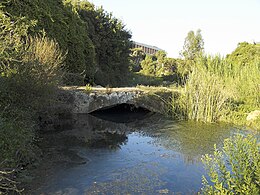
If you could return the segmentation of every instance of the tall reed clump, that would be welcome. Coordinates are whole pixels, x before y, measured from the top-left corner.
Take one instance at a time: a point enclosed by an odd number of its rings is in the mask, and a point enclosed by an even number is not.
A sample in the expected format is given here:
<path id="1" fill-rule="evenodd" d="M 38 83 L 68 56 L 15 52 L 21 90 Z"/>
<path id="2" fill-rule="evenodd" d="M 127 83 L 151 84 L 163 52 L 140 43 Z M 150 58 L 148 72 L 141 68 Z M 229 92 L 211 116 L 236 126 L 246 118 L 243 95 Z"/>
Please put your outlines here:
<path id="1" fill-rule="evenodd" d="M 226 102 L 229 98 L 229 95 L 226 90 L 223 80 L 219 77 L 204 70 L 199 68 L 195 68 L 189 76 L 189 78 L 185 86 L 183 98 L 185 105 L 184 107 L 187 112 L 187 118 L 198 121 L 199 120 L 206 122 L 214 122 L 218 120 L 222 114 L 226 104 Z"/>
<path id="2" fill-rule="evenodd" d="M 208 122 L 225 121 L 242 125 L 246 125 L 246 117 L 248 113 L 254 110 L 260 109 L 260 58 L 255 59 L 255 61 L 245 65 L 237 64 L 219 56 L 202 56 L 197 58 L 186 79 L 182 92 L 178 97 L 174 97 L 171 104 L 174 115 L 180 118 Z"/>
<path id="3" fill-rule="evenodd" d="M 217 68 L 219 62 L 218 59 L 213 58 L 209 57 L 201 57 L 197 62 L 196 66 L 194 66 L 189 74 L 181 94 L 177 99 L 175 98 L 172 103 L 174 109 L 178 108 L 178 112 L 181 112 L 182 117 L 185 119 L 189 119 L 197 121 L 212 122 L 216 122 L 223 114 L 227 106 L 229 99 L 231 95 L 226 86 L 223 78 L 214 71 L 213 72 L 213 67 Z"/>
<path id="4" fill-rule="evenodd" d="M 260 110 L 260 58 L 255 60 L 255 61 L 243 66 L 236 67 L 237 64 L 232 63 L 227 61 L 227 66 L 231 66 L 229 76 L 225 78 L 225 82 L 228 87 L 234 92 L 234 96 L 232 100 L 232 104 L 230 106 L 230 110 L 227 115 L 223 117 L 227 122 L 231 122 L 240 125 L 246 125 L 253 126 L 257 127 L 258 126 L 253 124 L 255 121 L 250 125 L 246 120 L 247 114 L 255 110 Z M 260 129 L 260 124 L 259 124 L 257 129 Z"/>

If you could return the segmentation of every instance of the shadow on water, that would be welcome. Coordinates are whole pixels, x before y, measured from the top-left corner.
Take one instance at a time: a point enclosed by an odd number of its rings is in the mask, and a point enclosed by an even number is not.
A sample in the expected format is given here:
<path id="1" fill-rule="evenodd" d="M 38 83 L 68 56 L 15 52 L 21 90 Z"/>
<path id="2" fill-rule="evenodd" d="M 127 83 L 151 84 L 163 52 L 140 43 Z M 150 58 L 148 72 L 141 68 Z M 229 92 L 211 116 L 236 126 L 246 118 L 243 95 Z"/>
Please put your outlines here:
<path id="1" fill-rule="evenodd" d="M 151 111 L 141 107 L 138 107 L 138 108 L 131 104 L 128 104 L 125 103 L 114 106 L 97 110 L 89 114 L 91 114 L 91 115 L 101 119 L 110 121 L 118 123 L 128 123 L 133 122 L 137 120 L 141 120 L 145 118 L 152 113 L 151 112 Z"/>
<path id="2" fill-rule="evenodd" d="M 86 114 L 71 115 L 66 117 L 63 116 L 57 123 L 57 131 L 52 133 L 42 134 L 42 142 L 39 144 L 43 151 L 43 157 L 42 162 L 32 174 L 34 177 L 28 186 L 28 194 L 144 194 L 158 194 L 178 192 L 185 194 L 191 194 L 197 192 L 201 187 L 201 176 L 205 173 L 200 159 L 202 154 L 211 153 L 215 143 L 221 145 L 224 139 L 237 131 L 235 129 L 223 124 L 204 124 L 189 122 L 178 122 L 148 111 L 143 109 L 135 109 L 130 105 L 121 105 L 110 109 L 92 113 L 92 115 Z"/>

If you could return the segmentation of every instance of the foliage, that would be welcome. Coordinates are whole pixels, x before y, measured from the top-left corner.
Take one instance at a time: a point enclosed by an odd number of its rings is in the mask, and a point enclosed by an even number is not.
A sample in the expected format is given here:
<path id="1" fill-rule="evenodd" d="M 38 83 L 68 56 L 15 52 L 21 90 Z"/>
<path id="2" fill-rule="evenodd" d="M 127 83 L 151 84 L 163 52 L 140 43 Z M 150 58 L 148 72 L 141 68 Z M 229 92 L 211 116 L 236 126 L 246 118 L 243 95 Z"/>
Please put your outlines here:
<path id="1" fill-rule="evenodd" d="M 204 47 L 204 42 L 201 34 L 201 30 L 199 28 L 196 33 L 193 31 L 189 31 L 187 36 L 185 39 L 183 49 L 181 52 L 181 56 L 185 58 L 187 60 L 195 60 L 195 58 L 199 56 L 203 53 Z"/>
<path id="2" fill-rule="evenodd" d="M 106 85 L 117 86 L 121 85 L 126 84 L 129 69 L 130 61 L 129 56 L 132 43 L 130 40 L 131 36 L 130 32 L 126 30 L 124 24 L 110 13 L 106 12 L 102 7 L 95 8 L 95 6 L 87 1 L 83 1 L 75 0 L 73 3 L 77 10 L 81 19 L 87 24 L 88 28 L 89 36 L 92 40 L 95 47 L 95 58 L 97 66 L 95 70 L 95 83 L 105 86 Z"/>
<path id="3" fill-rule="evenodd" d="M 0 189 L 5 188 L 6 194 L 11 190 L 17 191 L 15 183 L 11 181 L 10 176 L 4 168 L 9 167 L 14 168 L 22 165 L 26 165 L 32 162 L 36 158 L 34 145 L 36 124 L 37 113 L 43 108 L 49 105 L 55 93 L 55 85 L 59 82 L 60 78 L 59 70 L 63 63 L 65 57 L 63 53 L 56 42 L 46 37 L 38 36 L 27 36 L 27 31 L 33 28 L 35 23 L 23 17 L 12 16 L 0 9 L 0 26 L 1 30 L 0 37 L 0 43 L 1 47 L 0 54 L 0 58 L 1 62 L 0 67 L 0 126 L 0 151 L 1 155 L 0 159 L 1 165 L 0 169 L 1 173 Z"/>
<path id="4" fill-rule="evenodd" d="M 26 63 L 32 65 L 27 67 L 33 73 L 29 73 L 35 76 L 38 81 L 44 82 L 40 84 L 46 84 L 44 85 L 54 84 L 58 84 L 61 71 L 60 71 L 65 60 L 66 56 L 61 50 L 57 42 L 46 37 L 37 36 L 35 37 L 28 37 L 26 46 L 28 45 L 26 54 L 23 57 L 23 61 Z"/>
<path id="5" fill-rule="evenodd" d="M 239 43 L 238 46 L 231 54 L 227 55 L 227 58 L 231 63 L 236 64 L 237 68 L 244 66 L 250 65 L 256 61 L 256 59 L 257 57 L 259 62 L 260 54 L 260 45 L 258 44 L 252 44 L 245 42 L 241 42 L 243 43 Z"/>
<path id="6" fill-rule="evenodd" d="M 252 53 L 257 53 L 257 47 L 249 44 L 242 44 L 255 49 L 247 53 L 243 53 L 243 59 L 248 59 L 248 62 L 244 63 L 239 63 L 240 58 L 234 58 L 235 54 L 232 53 L 233 58 L 229 57 L 225 58 L 218 56 L 200 56 L 195 59 L 193 64 L 185 74 L 179 79 L 184 87 L 183 93 L 179 97 L 175 97 L 172 102 L 173 115 L 181 118 L 197 120 L 201 120 L 207 122 L 225 121 L 241 125 L 248 125 L 246 118 L 246 113 L 259 109 L 260 105 L 260 72 L 259 55 L 252 55 Z M 180 67 L 185 73 L 185 68 L 178 65 L 178 71 L 181 76 Z M 185 67 L 186 60 L 181 62 Z M 241 46 L 241 45 L 234 52 L 236 53 Z M 256 126 L 253 122 L 251 126 Z"/>
<path id="7" fill-rule="evenodd" d="M 157 61 L 152 58 L 154 57 L 150 55 L 146 55 L 145 59 L 141 62 L 141 68 L 142 68 L 140 72 L 144 74 L 145 75 L 149 75 L 156 76 L 157 72 L 158 72 L 159 66 L 157 62 L 155 62 Z"/>
<path id="8" fill-rule="evenodd" d="M 145 59 L 142 61 L 141 62 L 141 68 L 140 73 L 147 76 L 161 77 L 166 75 L 170 75 L 174 73 L 177 65 L 176 63 L 176 59 L 170 58 L 168 58 L 166 52 L 164 51 L 159 51 L 152 55 L 146 55 Z"/>
<path id="9" fill-rule="evenodd" d="M 158 86 L 162 85 L 163 82 L 163 78 L 161 77 L 156 77 L 142 74 L 141 72 L 133 72 L 131 76 L 132 80 L 129 84 L 131 86 L 143 85 L 150 86 Z"/>
<path id="10" fill-rule="evenodd" d="M 176 116 L 176 112 L 180 114 L 179 118 L 181 117 L 198 121 L 211 122 L 215 122 L 219 120 L 225 109 L 227 105 L 228 100 L 230 96 L 222 78 L 215 74 L 208 71 L 205 65 L 209 65 L 211 63 L 210 59 L 203 64 L 197 64 L 197 67 L 194 67 L 189 75 L 189 77 L 186 82 L 183 92 L 180 96 L 174 98 L 172 102 L 173 109 Z"/>
<path id="11" fill-rule="evenodd" d="M 22 16 L 27 19 L 37 21 L 37 25 L 32 29 L 28 32 L 32 35 L 42 33 L 40 34 L 45 34 L 49 37 L 56 40 L 64 51 L 68 51 L 66 62 L 63 66 L 63 70 L 68 73 L 64 78 L 66 83 L 83 84 L 85 76 L 91 80 L 93 77 L 95 67 L 94 56 L 94 46 L 88 35 L 87 25 L 80 19 L 78 15 L 69 1 L 56 0 L 56 1 L 51 0 L 47 0 L 43 1 L 37 0 L 33 1 L 29 0 L 19 1 L 15 0 L 5 1 L 3 9 L 7 12 L 14 17 Z"/>
<path id="12" fill-rule="evenodd" d="M 92 91 L 92 86 L 90 84 L 86 84 L 85 89 L 85 91 L 89 93 L 90 92 Z"/>
<path id="13" fill-rule="evenodd" d="M 201 30 L 199 28 L 196 33 L 193 31 L 189 31 L 187 36 L 185 39 L 183 49 L 180 53 L 181 58 L 182 56 L 183 61 L 178 61 L 180 62 L 178 65 L 178 74 L 183 77 L 185 77 L 190 73 L 191 69 L 195 66 L 197 58 L 199 58 L 203 55 L 204 51 L 204 42 L 201 34 Z"/>
<path id="14" fill-rule="evenodd" d="M 139 72 L 141 69 L 141 63 L 145 58 L 146 55 L 145 54 L 142 49 L 143 48 L 132 48 L 131 51 L 130 57 L 131 63 L 130 70 L 134 72 Z"/>
<path id="15" fill-rule="evenodd" d="M 209 177 L 212 184 L 209 183 L 204 175 L 202 180 L 203 182 L 202 194 L 248 194 L 248 195 L 260 193 L 260 148 L 256 138 L 251 135 L 245 137 L 241 135 L 237 135 L 224 141 L 224 146 L 222 150 L 218 150 L 215 144 L 215 150 L 213 155 L 207 155 L 203 156 L 202 160 L 208 172 Z"/>
<path id="16" fill-rule="evenodd" d="M 12 119 L 1 119 L 0 125 L 1 139 L 0 138 L 1 142 L 0 141 L 1 150 L 0 148 L 1 153 L 0 162 L 1 162 L 3 167 L 0 168 L 2 168 L 5 166 L 10 167 L 14 167 L 18 165 L 18 164 L 22 165 L 26 165 L 30 163 L 36 156 L 33 152 L 34 147 L 33 145 L 34 133 L 31 127 L 23 121 L 16 119 L 10 120 Z"/>

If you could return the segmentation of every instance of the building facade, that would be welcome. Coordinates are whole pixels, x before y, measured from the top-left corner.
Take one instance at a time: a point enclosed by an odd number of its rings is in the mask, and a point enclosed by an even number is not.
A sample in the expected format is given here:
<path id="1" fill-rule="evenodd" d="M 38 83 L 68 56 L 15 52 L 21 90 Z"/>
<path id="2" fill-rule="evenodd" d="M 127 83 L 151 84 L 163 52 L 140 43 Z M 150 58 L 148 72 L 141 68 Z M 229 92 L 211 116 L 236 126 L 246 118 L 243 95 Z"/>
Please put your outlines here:
<path id="1" fill-rule="evenodd" d="M 163 50 L 155 46 L 153 46 L 137 42 L 133 42 L 133 48 L 142 48 L 143 52 L 146 54 L 152 55 L 159 51 L 163 51 Z"/>

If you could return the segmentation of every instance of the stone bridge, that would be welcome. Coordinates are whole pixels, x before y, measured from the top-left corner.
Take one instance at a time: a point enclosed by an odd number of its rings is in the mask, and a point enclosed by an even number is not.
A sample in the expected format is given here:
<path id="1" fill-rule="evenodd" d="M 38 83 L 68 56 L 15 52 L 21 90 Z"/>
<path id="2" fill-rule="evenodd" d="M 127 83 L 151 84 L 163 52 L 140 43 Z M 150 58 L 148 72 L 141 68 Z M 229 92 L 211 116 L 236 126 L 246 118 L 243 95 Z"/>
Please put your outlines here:
<path id="1" fill-rule="evenodd" d="M 133 88 L 92 88 L 86 91 L 85 87 L 63 87 L 62 90 L 63 91 L 60 95 L 60 99 L 67 108 L 70 113 L 89 113 L 93 112 L 97 110 L 109 108 L 121 104 L 130 104 L 136 107 L 141 107 L 149 110 L 153 112 L 164 113 L 167 111 L 168 107 L 167 100 L 171 97 L 172 91 L 166 88 L 160 88 L 160 90 L 156 90 Z"/>

